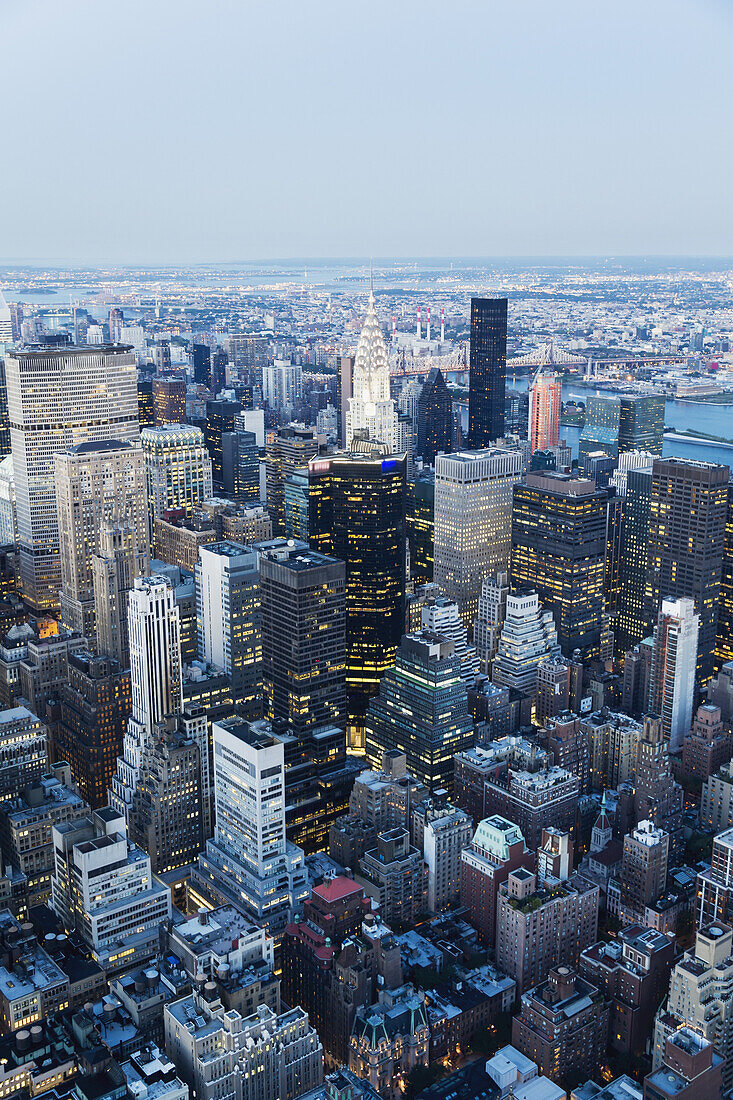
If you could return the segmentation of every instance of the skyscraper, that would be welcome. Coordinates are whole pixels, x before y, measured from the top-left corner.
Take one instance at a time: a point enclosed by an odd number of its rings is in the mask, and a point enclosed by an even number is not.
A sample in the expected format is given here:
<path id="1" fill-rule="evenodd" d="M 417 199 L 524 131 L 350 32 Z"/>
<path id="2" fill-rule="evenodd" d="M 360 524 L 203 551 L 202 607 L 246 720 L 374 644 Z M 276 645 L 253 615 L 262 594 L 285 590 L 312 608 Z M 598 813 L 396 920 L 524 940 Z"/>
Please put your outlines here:
<path id="1" fill-rule="evenodd" d="M 650 622 L 654 622 L 662 600 L 668 596 L 692 598 L 700 620 L 698 647 L 697 682 L 703 686 L 713 674 L 725 536 L 729 467 L 712 463 L 672 458 L 655 459 L 652 475 L 646 592 L 647 614 Z"/>
<path id="2" fill-rule="evenodd" d="M 144 456 L 140 446 L 113 440 L 81 444 L 55 455 L 55 487 L 59 534 L 61 570 L 60 606 L 62 623 L 67 629 L 80 631 L 95 648 L 96 631 L 93 559 L 99 548 L 100 529 L 114 519 L 125 522 L 131 530 L 134 576 L 148 572 L 148 526 Z"/>
<path id="3" fill-rule="evenodd" d="M 152 390 L 155 415 L 155 423 L 158 427 L 173 423 L 186 423 L 186 383 L 184 378 L 173 376 L 164 376 L 162 377 L 154 377 L 152 381 Z"/>
<path id="4" fill-rule="evenodd" d="M 343 562 L 312 550 L 303 542 L 288 544 L 265 551 L 260 555 L 259 572 L 262 597 L 262 637 L 263 671 L 268 719 L 288 719 L 295 736 L 301 739 L 321 727 L 346 724 L 346 641 L 345 566 Z"/>
<path id="5" fill-rule="evenodd" d="M 294 910 L 298 910 L 310 892 L 303 852 L 285 839 L 285 772 L 283 743 L 259 726 L 235 717 L 213 724 L 214 791 L 215 795 L 215 831 L 194 875 L 195 882 L 223 904 L 232 902 L 278 941 Z"/>
<path id="6" fill-rule="evenodd" d="M 607 492 L 597 490 L 594 482 L 564 474 L 544 472 L 527 474 L 525 483 L 515 486 L 512 519 L 511 577 L 513 585 L 535 589 L 543 606 L 552 611 L 563 655 L 569 659 L 578 648 L 585 657 L 599 656 L 604 615 L 604 577 L 605 571 Z"/>
<path id="7" fill-rule="evenodd" d="M 733 660 L 733 479 L 728 484 L 724 547 L 721 580 L 715 660 L 716 671 L 719 671 L 722 665 Z"/>
<path id="8" fill-rule="evenodd" d="M 156 726 L 166 715 L 179 712 L 183 706 L 180 636 L 180 613 L 175 600 L 175 591 L 170 581 L 165 576 L 137 577 L 134 588 L 129 592 L 128 609 L 132 710 L 124 740 L 124 754 L 118 761 L 118 767 L 110 792 L 110 805 L 127 815 L 139 777 L 146 743 Z"/>
<path id="9" fill-rule="evenodd" d="M 272 520 L 274 535 L 285 535 L 284 484 L 288 476 L 297 468 L 306 466 L 313 457 L 319 453 L 320 439 L 311 428 L 305 429 L 286 427 L 279 430 L 266 447 L 267 506 Z"/>
<path id="10" fill-rule="evenodd" d="M 496 653 L 492 666 L 492 680 L 495 684 L 512 688 L 532 696 L 537 696 L 537 670 L 541 662 L 558 657 L 560 653 L 552 611 L 541 609 L 537 593 L 529 589 L 518 589 L 509 593 L 506 600 L 505 618 L 500 631 Z"/>
<path id="11" fill-rule="evenodd" d="M 230 542 L 225 541 L 201 546 L 195 569 L 199 656 L 225 672 L 231 678 L 233 697 L 243 716 L 253 719 L 261 717 L 262 665 L 262 646 L 260 628 L 260 595 L 257 556 L 255 550 Z"/>
<path id="12" fill-rule="evenodd" d="M 312 460 L 309 465 L 309 537 L 312 547 L 346 563 L 347 696 L 351 743 L 354 748 L 364 746 L 361 732 L 369 698 L 376 693 L 383 672 L 392 666 L 404 625 L 404 607 L 406 576 L 405 455 L 390 456 L 350 454 Z"/>
<path id="13" fill-rule="evenodd" d="M 215 484 L 220 487 L 223 482 L 223 462 L 222 439 L 224 434 L 234 431 L 236 420 L 242 409 L 239 401 L 223 400 L 206 401 L 205 443 L 212 462 L 212 476 Z"/>
<path id="14" fill-rule="evenodd" d="M 200 503 L 213 495 L 211 459 L 205 447 L 203 433 L 198 427 L 182 424 L 170 424 L 163 427 L 145 428 L 141 434 L 141 441 L 145 459 L 150 533 L 152 538 L 154 519 L 167 510 L 182 509 L 189 516 Z"/>
<path id="15" fill-rule="evenodd" d="M 384 752 L 395 751 L 405 753 L 408 771 L 432 790 L 441 788 L 451 791 L 453 787 L 453 756 L 469 748 L 473 742 L 473 723 L 468 711 L 466 689 L 461 677 L 460 663 L 451 640 L 427 630 L 404 636 L 397 651 L 395 667 L 387 671 L 382 679 L 378 695 L 370 701 L 366 719 L 366 754 L 372 768 L 379 768 Z"/>
<path id="16" fill-rule="evenodd" d="M 695 692 L 695 679 L 699 640 L 700 617 L 695 611 L 694 600 L 686 598 L 663 599 L 655 627 L 649 690 L 649 711 L 661 716 L 664 733 L 670 744 L 670 751 L 675 752 L 682 749 L 684 735 L 690 730 Z"/>
<path id="17" fill-rule="evenodd" d="M 663 439 L 665 407 L 664 396 L 655 394 L 597 394 L 588 398 L 586 408 L 585 425 L 581 433 L 579 445 L 579 455 L 582 462 L 590 452 L 601 450 L 615 458 L 624 453 L 636 450 L 645 450 L 655 454 L 661 454 Z"/>
<path id="18" fill-rule="evenodd" d="M 94 602 L 97 651 L 117 660 L 123 668 L 129 668 L 128 592 L 134 585 L 135 579 L 148 570 L 148 556 L 141 554 L 138 532 L 132 519 L 128 516 L 103 520 L 100 525 L 97 551 L 91 562 Z M 147 516 L 145 522 L 145 541 L 147 546 Z"/>
<path id="19" fill-rule="evenodd" d="M 544 373 L 540 371 L 533 380 L 529 390 L 529 428 L 530 454 L 538 450 L 542 451 L 558 446 L 561 405 L 561 382 L 554 373 Z"/>
<path id="20" fill-rule="evenodd" d="M 505 384 L 506 378 L 507 299 L 471 298 L 470 333 L 469 429 L 469 446 L 474 449 L 486 448 L 504 435 Z"/>
<path id="21" fill-rule="evenodd" d="M 652 628 L 646 594 L 652 483 L 652 460 L 648 465 L 628 470 L 625 475 L 625 491 L 622 506 L 621 541 L 619 560 L 619 585 L 615 631 L 617 651 L 625 652 L 641 642 L 649 633 Z"/>
<path id="22" fill-rule="evenodd" d="M 60 580 L 59 539 L 54 487 L 54 453 L 88 442 L 113 439 L 129 442 L 139 438 L 136 374 L 136 357 L 127 346 L 41 348 L 16 352 L 5 359 L 15 479 L 21 581 L 24 599 L 36 612 L 57 608 Z"/>
<path id="23" fill-rule="evenodd" d="M 376 311 L 374 295 L 370 292 L 365 318 L 355 354 L 352 379 L 352 393 L 346 416 L 346 449 L 355 449 L 353 445 L 355 437 L 377 441 L 385 444 L 388 455 L 397 452 L 398 415 L 395 403 L 391 398 L 389 362 L 387 348 Z"/>
<path id="24" fill-rule="evenodd" d="M 417 441 L 416 454 L 422 457 L 425 464 L 433 465 L 438 452 L 449 453 L 452 449 L 452 401 L 442 374 L 438 368 L 432 368 L 424 382 L 417 404 Z"/>
<path id="25" fill-rule="evenodd" d="M 94 655 L 84 650 L 68 655 L 68 680 L 60 686 L 61 718 L 54 731 L 54 751 L 57 758 L 68 761 L 74 779 L 85 801 L 94 809 L 107 805 L 108 792 L 117 768 L 117 759 L 122 754 L 125 730 L 131 710 L 130 671 L 111 657 Z"/>
<path id="26" fill-rule="evenodd" d="M 346 422 L 349 403 L 352 396 L 352 387 L 354 356 L 338 356 L 337 371 L 337 402 L 338 424 L 338 443 L 341 448 L 345 448 L 347 432 Z"/>
<path id="27" fill-rule="evenodd" d="M 209 347 L 205 344 L 198 344 L 194 342 L 192 348 L 192 359 L 194 383 L 210 387 L 212 379 L 211 376 L 211 352 Z"/>
<path id="28" fill-rule="evenodd" d="M 446 596 L 457 603 L 465 623 L 470 627 L 476 614 L 483 581 L 485 577 L 507 569 L 510 556 L 513 490 L 520 480 L 522 472 L 522 456 L 518 450 L 492 448 L 487 450 L 467 451 L 435 458 L 434 579 Z"/>

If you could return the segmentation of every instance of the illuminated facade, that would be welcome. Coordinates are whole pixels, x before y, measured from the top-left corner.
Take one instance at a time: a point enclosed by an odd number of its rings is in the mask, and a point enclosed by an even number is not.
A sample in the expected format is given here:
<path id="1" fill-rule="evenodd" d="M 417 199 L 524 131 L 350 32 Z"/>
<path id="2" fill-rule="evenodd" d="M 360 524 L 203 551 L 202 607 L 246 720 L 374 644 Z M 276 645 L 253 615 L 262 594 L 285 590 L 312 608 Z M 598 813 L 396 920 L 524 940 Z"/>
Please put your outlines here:
<path id="1" fill-rule="evenodd" d="M 363 722 L 369 699 L 376 693 L 383 673 L 394 664 L 396 650 L 404 628 L 406 523 L 405 518 L 406 477 L 406 456 L 344 454 L 312 461 L 309 465 L 309 539 L 311 547 L 346 562 L 347 694 L 351 747 L 363 748 Z"/>
<path id="2" fill-rule="evenodd" d="M 484 578 L 507 569 L 510 556 L 513 490 L 522 476 L 522 454 L 517 450 L 493 448 L 487 450 L 469 451 L 437 457 L 435 466 L 434 549 L 434 580 L 447 597 L 457 603 L 466 626 L 470 627 L 476 615 Z"/>
<path id="3" fill-rule="evenodd" d="M 281 429 L 266 443 L 266 485 L 267 507 L 271 518 L 274 535 L 284 535 L 286 530 L 284 487 L 287 478 L 298 468 L 306 466 L 313 457 L 319 453 L 319 438 L 312 429 L 286 427 Z"/>
<path id="4" fill-rule="evenodd" d="M 733 480 L 728 482 L 724 548 L 722 567 L 715 660 L 716 671 L 720 670 L 721 666 L 733 660 Z"/>
<path id="5" fill-rule="evenodd" d="M 36 611 L 57 609 L 61 572 L 54 481 L 54 454 L 83 443 L 113 439 L 129 442 L 139 439 L 136 358 L 130 347 L 102 345 L 95 347 L 46 347 L 28 351 L 18 351 L 6 357 L 6 375 L 14 468 L 21 582 L 24 600 Z"/>
<path id="6" fill-rule="evenodd" d="M 366 314 L 355 355 L 352 379 L 352 393 L 346 415 L 346 449 L 353 449 L 354 438 L 364 438 L 364 432 L 369 440 L 377 440 L 385 445 L 389 454 L 397 452 L 398 436 L 398 414 L 396 406 L 390 395 L 390 375 L 387 348 L 376 311 L 374 295 L 370 292 Z"/>
<path id="7" fill-rule="evenodd" d="M 96 637 L 95 602 L 93 575 L 93 559 L 99 548 L 100 527 L 114 519 L 123 519 L 131 528 L 134 560 L 134 575 L 143 575 L 148 569 L 148 526 L 144 456 L 139 446 L 112 440 L 103 442 L 86 443 L 55 455 L 55 490 L 59 530 L 61 573 L 60 605 L 62 626 L 82 633 L 93 647 Z"/>
<path id="8" fill-rule="evenodd" d="M 561 405 L 561 381 L 554 373 L 538 373 L 531 385 L 529 392 L 529 436 L 531 453 L 558 446 Z"/>
<path id="9" fill-rule="evenodd" d="M 380 768 L 384 751 L 394 750 L 405 753 L 408 771 L 431 790 L 441 788 L 453 791 L 453 758 L 456 753 L 465 751 L 474 743 L 473 724 L 468 708 L 466 689 L 461 677 L 461 665 L 451 640 L 427 630 L 404 636 L 397 651 L 395 668 L 386 672 L 382 679 L 378 696 L 371 700 L 366 719 L 366 756 L 373 769 Z"/>
<path id="10" fill-rule="evenodd" d="M 433 469 L 426 469 L 417 473 L 414 479 L 409 482 L 407 488 L 407 531 L 410 544 L 410 556 L 411 576 L 415 585 L 426 584 L 433 581 L 434 563 L 434 520 L 435 474 Z"/>
<path id="11" fill-rule="evenodd" d="M 662 600 L 669 596 L 691 598 L 700 617 L 698 648 L 697 682 L 703 686 L 713 675 L 725 539 L 728 495 L 729 468 L 723 465 L 675 458 L 661 458 L 653 463 L 646 589 L 647 613 L 650 621 L 654 623 Z"/>
<path id="12" fill-rule="evenodd" d="M 201 502 L 212 497 L 212 463 L 205 446 L 203 434 L 199 428 L 183 424 L 172 424 L 162 427 L 144 429 L 140 436 L 145 457 L 150 535 L 152 539 L 154 519 L 167 510 L 182 509 L 190 516 Z"/>
<path id="13" fill-rule="evenodd" d="M 563 656 L 569 658 L 579 648 L 586 659 L 600 655 L 602 630 L 604 623 L 604 585 L 606 546 L 607 493 L 596 489 L 595 482 L 562 474 L 544 472 L 528 474 L 525 482 L 514 489 L 512 528 L 511 579 L 513 586 L 534 588 L 543 606 L 552 611 Z"/>
<path id="14" fill-rule="evenodd" d="M 691 727 L 699 637 L 700 617 L 696 614 L 693 599 L 663 599 L 654 632 L 649 693 L 649 711 L 661 717 L 665 737 L 669 740 L 671 752 L 682 750 L 684 737 Z"/>
<path id="15" fill-rule="evenodd" d="M 261 717 L 262 667 L 262 646 L 260 628 L 260 593 L 256 551 L 229 541 L 200 546 L 195 570 L 199 657 L 227 673 L 231 680 L 233 697 L 243 716 L 255 719 Z"/>
<path id="16" fill-rule="evenodd" d="M 205 443 L 212 462 L 212 474 L 213 480 L 217 485 L 222 486 L 224 480 L 223 467 L 223 447 L 222 438 L 224 434 L 233 432 L 242 407 L 239 402 L 227 400 L 206 401 Z"/>
<path id="17" fill-rule="evenodd" d="M 619 559 L 619 586 L 615 630 L 617 650 L 624 653 L 650 635 L 653 624 L 649 620 L 646 596 L 648 545 L 651 513 L 652 463 L 651 459 L 647 465 L 627 471 L 625 477 L 625 492 L 622 507 L 621 544 Z"/>
<path id="18" fill-rule="evenodd" d="M 504 435 L 505 390 L 506 374 L 507 299 L 472 298 L 470 320 L 469 439 L 469 446 L 474 449 L 485 448 Z"/>
<path id="19" fill-rule="evenodd" d="M 186 423 L 186 383 L 184 378 L 174 377 L 155 377 L 152 381 L 152 393 L 155 423 L 157 427 L 172 423 Z"/>
<path id="20" fill-rule="evenodd" d="M 619 395 L 599 394 L 588 398 L 586 405 L 585 425 L 581 433 L 579 444 L 579 456 L 581 464 L 589 453 L 600 450 L 614 458 L 629 451 L 644 450 L 657 454 L 661 454 L 663 441 L 665 406 L 664 395 L 650 394 L 623 394 Z"/>

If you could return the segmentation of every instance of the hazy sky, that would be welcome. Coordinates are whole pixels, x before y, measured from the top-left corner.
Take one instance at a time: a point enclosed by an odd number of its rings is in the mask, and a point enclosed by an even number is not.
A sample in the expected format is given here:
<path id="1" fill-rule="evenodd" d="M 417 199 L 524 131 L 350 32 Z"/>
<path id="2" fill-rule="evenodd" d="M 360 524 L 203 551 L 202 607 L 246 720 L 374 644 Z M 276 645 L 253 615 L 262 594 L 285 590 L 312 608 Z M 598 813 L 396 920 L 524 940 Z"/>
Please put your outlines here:
<path id="1" fill-rule="evenodd" d="M 0 258 L 168 263 L 306 256 L 454 256 L 608 254 L 733 254 L 733 0 L 238 0 L 0 0 L 0 57 L 3 151 L 0 179 Z"/>

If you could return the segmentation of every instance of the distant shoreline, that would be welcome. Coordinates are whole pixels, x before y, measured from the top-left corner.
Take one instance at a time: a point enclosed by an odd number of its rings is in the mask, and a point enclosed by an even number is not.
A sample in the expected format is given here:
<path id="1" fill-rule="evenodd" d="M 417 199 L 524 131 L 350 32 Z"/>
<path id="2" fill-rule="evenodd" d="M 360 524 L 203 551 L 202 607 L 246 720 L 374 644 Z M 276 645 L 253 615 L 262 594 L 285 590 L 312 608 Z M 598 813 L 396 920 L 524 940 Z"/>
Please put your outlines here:
<path id="1" fill-rule="evenodd" d="M 665 429 L 664 436 L 667 439 L 712 446 L 718 446 L 733 449 L 733 440 L 727 438 L 715 436 L 706 436 L 692 433 L 680 432 L 670 429 Z"/>

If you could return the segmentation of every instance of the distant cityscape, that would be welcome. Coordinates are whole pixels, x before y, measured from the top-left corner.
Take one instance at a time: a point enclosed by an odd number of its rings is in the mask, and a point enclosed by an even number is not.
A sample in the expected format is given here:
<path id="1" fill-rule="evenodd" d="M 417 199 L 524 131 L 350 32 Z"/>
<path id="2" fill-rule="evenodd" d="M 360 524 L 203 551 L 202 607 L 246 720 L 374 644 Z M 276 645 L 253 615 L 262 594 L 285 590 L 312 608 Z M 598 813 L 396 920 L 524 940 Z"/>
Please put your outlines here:
<path id="1" fill-rule="evenodd" d="M 733 1094 L 733 268 L 722 260 L 650 258 L 305 260 L 171 268 L 0 265 L 0 1100 L 712 1100 Z"/>

